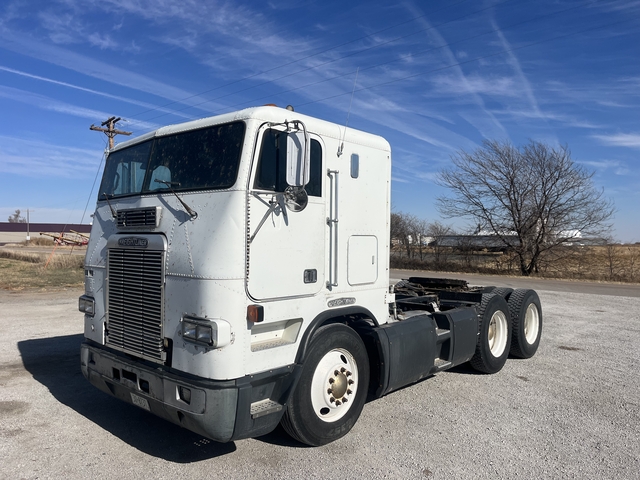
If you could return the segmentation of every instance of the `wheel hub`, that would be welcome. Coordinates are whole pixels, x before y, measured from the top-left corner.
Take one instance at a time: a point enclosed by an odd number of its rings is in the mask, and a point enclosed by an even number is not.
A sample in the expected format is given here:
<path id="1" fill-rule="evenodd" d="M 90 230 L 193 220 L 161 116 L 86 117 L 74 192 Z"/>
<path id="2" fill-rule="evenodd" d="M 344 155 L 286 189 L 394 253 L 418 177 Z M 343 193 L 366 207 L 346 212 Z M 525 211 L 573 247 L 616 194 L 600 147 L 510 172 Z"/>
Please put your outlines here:
<path id="1" fill-rule="evenodd" d="M 320 361 L 313 376 L 311 387 L 311 400 L 314 412 L 324 421 L 329 422 L 336 421 L 344 416 L 350 408 L 356 395 L 358 376 L 358 369 L 354 357 L 346 350 L 337 348 L 328 352 Z"/>
<path id="2" fill-rule="evenodd" d="M 351 372 L 347 371 L 345 368 L 341 368 L 341 371 L 335 370 L 333 376 L 328 379 L 330 387 L 328 393 L 332 396 L 334 400 L 342 400 L 345 395 L 351 393 L 348 388 L 349 384 L 349 379 L 346 377 L 351 376 Z"/>

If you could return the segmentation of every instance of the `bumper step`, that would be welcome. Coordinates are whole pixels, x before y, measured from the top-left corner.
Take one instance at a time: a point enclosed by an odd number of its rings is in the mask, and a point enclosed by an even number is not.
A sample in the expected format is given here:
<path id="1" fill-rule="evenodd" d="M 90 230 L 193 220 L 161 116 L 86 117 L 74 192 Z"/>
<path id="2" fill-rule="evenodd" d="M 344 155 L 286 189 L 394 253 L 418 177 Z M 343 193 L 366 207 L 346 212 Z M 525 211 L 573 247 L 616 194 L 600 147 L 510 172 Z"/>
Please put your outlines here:
<path id="1" fill-rule="evenodd" d="M 257 418 L 273 413 L 281 411 L 283 409 L 283 405 L 269 399 L 265 399 L 251 404 L 250 414 L 253 419 Z"/>

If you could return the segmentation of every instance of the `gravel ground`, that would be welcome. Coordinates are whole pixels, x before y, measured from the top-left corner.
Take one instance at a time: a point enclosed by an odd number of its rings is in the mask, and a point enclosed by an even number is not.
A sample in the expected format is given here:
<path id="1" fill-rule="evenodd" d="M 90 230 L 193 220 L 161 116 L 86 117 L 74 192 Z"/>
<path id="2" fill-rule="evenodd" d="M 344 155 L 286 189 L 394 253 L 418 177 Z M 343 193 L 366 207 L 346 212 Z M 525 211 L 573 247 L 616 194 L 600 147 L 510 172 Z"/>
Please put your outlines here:
<path id="1" fill-rule="evenodd" d="M 0 478 L 132 479 L 165 478 L 400 478 L 404 479 L 549 478 L 636 479 L 640 470 L 640 360 L 640 297 L 554 291 L 553 286 L 539 290 L 544 312 L 543 340 L 536 356 L 529 360 L 510 359 L 498 375 L 479 375 L 465 367 L 446 372 L 367 404 L 355 428 L 344 439 L 320 448 L 300 447 L 279 430 L 264 437 L 227 444 L 214 443 L 101 393 L 84 379 L 79 368 L 79 346 L 82 340 L 82 316 L 77 311 L 78 291 L 30 294 L 0 292 Z"/>

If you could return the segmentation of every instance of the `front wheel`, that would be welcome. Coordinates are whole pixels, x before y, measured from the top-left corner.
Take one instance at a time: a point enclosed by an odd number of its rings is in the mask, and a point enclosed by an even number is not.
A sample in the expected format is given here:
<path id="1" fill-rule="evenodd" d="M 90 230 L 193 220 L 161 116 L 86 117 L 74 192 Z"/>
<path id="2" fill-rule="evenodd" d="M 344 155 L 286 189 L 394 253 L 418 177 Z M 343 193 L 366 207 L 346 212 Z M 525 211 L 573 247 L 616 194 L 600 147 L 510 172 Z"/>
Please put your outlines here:
<path id="1" fill-rule="evenodd" d="M 504 298 L 500 295 L 490 293 L 482 296 L 482 301 L 478 310 L 479 324 L 476 351 L 470 361 L 472 368 L 485 373 L 495 373 L 502 369 L 509 354 L 511 342 L 511 326 L 509 308 Z"/>
<path id="2" fill-rule="evenodd" d="M 291 398 L 281 423 L 289 435 L 303 443 L 313 446 L 324 445 L 340 438 L 349 432 L 359 417 L 365 402 L 369 384 L 369 364 L 365 346 L 355 331 L 343 324 L 331 324 L 322 327 L 315 333 L 303 366 L 300 380 Z"/>

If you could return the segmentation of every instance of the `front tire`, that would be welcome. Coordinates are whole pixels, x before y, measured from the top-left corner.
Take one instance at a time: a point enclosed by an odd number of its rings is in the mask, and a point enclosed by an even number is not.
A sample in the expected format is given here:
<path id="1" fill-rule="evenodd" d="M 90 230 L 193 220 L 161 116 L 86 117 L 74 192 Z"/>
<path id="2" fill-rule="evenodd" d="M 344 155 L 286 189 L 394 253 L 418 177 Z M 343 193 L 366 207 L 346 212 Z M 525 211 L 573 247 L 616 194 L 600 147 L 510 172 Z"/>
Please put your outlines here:
<path id="1" fill-rule="evenodd" d="M 282 420 L 282 425 L 289 435 L 301 442 L 313 446 L 320 446 L 336 440 L 347 434 L 355 424 L 364 406 L 369 384 L 369 365 L 366 349 L 362 341 L 355 331 L 343 324 L 329 324 L 318 329 L 311 341 L 308 355 L 304 361 L 300 380 L 290 399 L 289 404 Z"/>
<path id="2" fill-rule="evenodd" d="M 511 324 L 508 304 L 501 295 L 490 293 L 482 296 L 482 301 L 478 310 L 479 324 L 476 351 L 470 362 L 472 368 L 485 373 L 495 373 L 501 370 L 505 363 L 509 354 L 511 342 Z"/>

